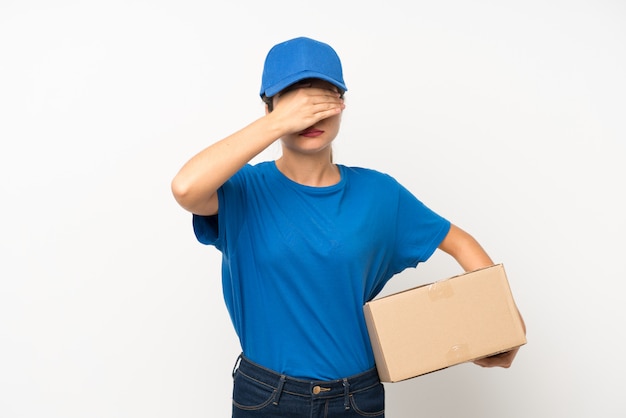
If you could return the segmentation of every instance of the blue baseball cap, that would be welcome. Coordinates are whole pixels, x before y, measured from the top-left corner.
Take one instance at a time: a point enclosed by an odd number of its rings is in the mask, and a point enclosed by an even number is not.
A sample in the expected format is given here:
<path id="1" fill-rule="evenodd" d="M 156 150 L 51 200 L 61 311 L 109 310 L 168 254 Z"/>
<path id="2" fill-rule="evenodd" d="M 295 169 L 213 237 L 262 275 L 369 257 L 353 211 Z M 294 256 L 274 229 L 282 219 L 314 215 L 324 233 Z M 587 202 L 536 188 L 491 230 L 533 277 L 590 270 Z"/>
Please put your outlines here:
<path id="1" fill-rule="evenodd" d="M 299 37 L 275 45 L 269 52 L 265 60 L 260 95 L 269 97 L 273 96 L 285 88 L 304 79 L 313 78 L 324 80 L 334 85 L 343 91 L 347 91 L 343 78 L 342 67 L 339 57 L 332 47 L 325 43 L 305 37 Z"/>

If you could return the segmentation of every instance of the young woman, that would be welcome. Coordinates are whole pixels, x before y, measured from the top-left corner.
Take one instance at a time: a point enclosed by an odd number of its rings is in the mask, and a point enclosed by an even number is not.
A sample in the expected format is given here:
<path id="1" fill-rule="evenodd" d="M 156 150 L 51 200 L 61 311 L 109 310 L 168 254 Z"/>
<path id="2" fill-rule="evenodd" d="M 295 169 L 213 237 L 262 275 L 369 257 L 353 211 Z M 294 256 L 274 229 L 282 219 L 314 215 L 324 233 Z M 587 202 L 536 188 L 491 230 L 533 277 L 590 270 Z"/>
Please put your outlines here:
<path id="1" fill-rule="evenodd" d="M 494 263 L 473 237 L 431 210 L 389 175 L 367 169 L 334 164 L 331 146 L 339 131 L 346 89 L 340 59 L 330 45 L 308 38 L 295 38 L 274 46 L 266 57 L 260 94 L 266 105 L 266 114 L 238 131 L 203 150 L 190 159 L 173 179 L 172 189 L 177 202 L 193 215 L 193 226 L 198 241 L 215 246 L 223 254 L 222 277 L 224 298 L 243 350 L 234 368 L 233 417 L 333 417 L 384 416 L 384 389 L 378 378 L 363 314 L 363 304 L 374 298 L 393 275 L 428 259 L 437 248 L 451 255 L 468 272 Z M 282 142 L 282 154 L 279 159 L 250 166 L 249 161 L 277 140 Z M 511 366 L 516 350 L 476 362 L 482 366 Z"/>

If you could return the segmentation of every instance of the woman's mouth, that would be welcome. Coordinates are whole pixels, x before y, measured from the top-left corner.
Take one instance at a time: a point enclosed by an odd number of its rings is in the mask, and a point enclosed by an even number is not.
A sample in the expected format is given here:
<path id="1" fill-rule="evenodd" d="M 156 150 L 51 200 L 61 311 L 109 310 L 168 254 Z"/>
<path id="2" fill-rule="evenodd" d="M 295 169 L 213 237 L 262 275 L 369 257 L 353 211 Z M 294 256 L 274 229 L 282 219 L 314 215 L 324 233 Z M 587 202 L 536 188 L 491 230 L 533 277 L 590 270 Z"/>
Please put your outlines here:
<path id="1" fill-rule="evenodd" d="M 301 134 L 298 135 L 311 138 L 312 137 L 316 137 L 324 133 L 324 131 L 322 130 L 317 129 L 313 128 L 309 128 L 299 133 Z"/>

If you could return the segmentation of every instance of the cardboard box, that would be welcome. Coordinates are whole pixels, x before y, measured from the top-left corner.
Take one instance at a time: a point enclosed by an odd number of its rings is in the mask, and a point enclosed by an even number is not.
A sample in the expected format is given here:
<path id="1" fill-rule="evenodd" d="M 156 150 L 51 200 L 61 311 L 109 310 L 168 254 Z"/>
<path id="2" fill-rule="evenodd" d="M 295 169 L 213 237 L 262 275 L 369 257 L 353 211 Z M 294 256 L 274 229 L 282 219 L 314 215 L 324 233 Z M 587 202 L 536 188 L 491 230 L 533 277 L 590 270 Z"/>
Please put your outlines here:
<path id="1" fill-rule="evenodd" d="M 492 266 L 370 301 L 363 308 L 379 374 L 382 382 L 395 382 L 411 378 L 462 363 L 513 349 L 526 343 L 525 331 L 510 290 L 503 264 Z"/>

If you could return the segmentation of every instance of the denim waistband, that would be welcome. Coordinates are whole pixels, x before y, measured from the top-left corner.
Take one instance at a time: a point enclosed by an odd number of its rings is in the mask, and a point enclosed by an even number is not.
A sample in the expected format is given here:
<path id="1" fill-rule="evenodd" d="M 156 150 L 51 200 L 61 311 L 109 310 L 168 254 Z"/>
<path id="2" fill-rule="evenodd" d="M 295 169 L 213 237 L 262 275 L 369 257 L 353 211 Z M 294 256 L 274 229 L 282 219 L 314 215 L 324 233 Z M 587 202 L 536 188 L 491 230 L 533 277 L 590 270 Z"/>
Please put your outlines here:
<path id="1" fill-rule="evenodd" d="M 321 399 L 338 397 L 342 396 L 345 398 L 344 405 L 349 410 L 349 395 L 361 391 L 369 389 L 381 383 L 376 368 L 373 368 L 365 372 L 355 375 L 335 380 L 308 380 L 291 377 L 276 372 L 266 368 L 251 361 L 241 354 L 236 361 L 233 371 L 233 376 L 238 372 L 243 374 L 274 389 L 275 394 L 273 403 L 277 405 L 283 392 L 291 395 Z"/>

